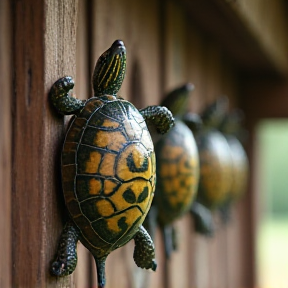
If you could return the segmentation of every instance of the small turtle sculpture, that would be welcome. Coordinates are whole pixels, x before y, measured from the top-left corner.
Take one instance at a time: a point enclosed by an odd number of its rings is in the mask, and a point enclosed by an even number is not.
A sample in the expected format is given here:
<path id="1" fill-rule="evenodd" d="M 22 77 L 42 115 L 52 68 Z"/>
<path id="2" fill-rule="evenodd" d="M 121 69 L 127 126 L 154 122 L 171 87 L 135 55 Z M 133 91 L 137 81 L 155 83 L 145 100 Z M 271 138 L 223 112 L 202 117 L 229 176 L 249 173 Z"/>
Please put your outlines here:
<path id="1" fill-rule="evenodd" d="M 155 254 L 153 241 L 142 225 L 150 207 L 154 195 L 156 167 L 153 143 L 145 122 L 154 124 L 158 133 L 165 133 L 173 126 L 174 120 L 172 114 L 167 108 L 158 106 L 150 106 L 139 111 L 129 102 L 116 95 L 122 84 L 126 69 L 126 49 L 122 41 L 116 40 L 109 49 L 102 54 L 96 64 L 93 77 L 94 96 L 86 101 L 81 101 L 69 95 L 69 91 L 73 88 L 74 83 L 71 77 L 64 77 L 54 83 L 50 92 L 50 98 L 57 111 L 63 114 L 75 114 L 68 129 L 62 151 L 62 183 L 65 202 L 70 218 L 66 224 L 60 238 L 57 257 L 51 268 L 53 275 L 64 276 L 73 273 L 77 263 L 77 243 L 79 239 L 93 255 L 97 266 L 98 287 L 105 287 L 105 262 L 109 253 L 125 244 L 133 238 L 135 242 L 134 261 L 139 267 L 149 269 L 156 270 Z"/>
<path id="2" fill-rule="evenodd" d="M 236 109 L 231 112 L 227 113 L 221 124 L 219 129 L 222 132 L 226 139 L 230 148 L 232 159 L 232 166 L 231 168 L 233 172 L 232 175 L 233 177 L 232 181 L 232 185 L 228 195 L 224 203 L 220 206 L 220 210 L 223 222 L 226 223 L 230 218 L 230 213 L 231 205 L 236 201 L 243 195 L 246 190 L 247 186 L 249 169 L 249 164 L 247 155 L 243 147 L 242 142 L 245 137 L 245 132 L 241 126 L 244 118 L 243 111 Z"/>
<path id="3" fill-rule="evenodd" d="M 200 203 L 210 210 L 218 209 L 220 205 L 224 202 L 232 186 L 232 172 L 231 168 L 232 160 L 228 143 L 224 136 L 217 130 L 224 117 L 228 102 L 225 97 L 221 97 L 206 108 L 200 116 L 203 124 L 198 128 L 195 134 L 197 146 L 199 151 L 200 167 L 200 174 L 199 187 L 197 195 L 196 203 Z M 189 113 L 183 116 L 185 122 L 191 129 L 195 129 L 195 114 Z M 200 214 L 203 207 L 194 207 L 191 212 L 194 216 Z M 201 230 L 204 222 L 197 216 L 195 225 Z M 209 227 L 211 234 L 214 229 L 213 225 Z"/>
<path id="4" fill-rule="evenodd" d="M 164 245 L 167 258 L 170 257 L 172 250 L 176 249 L 177 245 L 176 240 L 176 233 L 172 223 L 189 211 L 197 192 L 199 179 L 199 158 L 196 143 L 192 132 L 182 120 L 182 118 L 187 109 L 190 92 L 194 89 L 193 85 L 189 83 L 179 87 L 167 94 L 161 104 L 169 109 L 175 117 L 175 126 L 165 135 L 164 135 L 155 143 L 157 180 L 154 200 L 147 219 L 150 229 L 154 230 L 153 223 L 156 217 L 164 236 Z"/>

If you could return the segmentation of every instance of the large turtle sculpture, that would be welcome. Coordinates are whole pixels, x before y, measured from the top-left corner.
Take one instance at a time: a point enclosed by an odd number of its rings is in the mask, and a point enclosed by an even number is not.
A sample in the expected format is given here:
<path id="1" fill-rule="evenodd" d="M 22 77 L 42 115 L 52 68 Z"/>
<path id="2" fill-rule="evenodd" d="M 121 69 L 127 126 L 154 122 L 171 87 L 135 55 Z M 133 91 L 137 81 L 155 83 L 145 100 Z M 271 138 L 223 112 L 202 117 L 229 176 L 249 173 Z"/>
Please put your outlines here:
<path id="1" fill-rule="evenodd" d="M 189 211 L 197 192 L 199 179 L 199 158 L 196 143 L 192 132 L 182 120 L 187 108 L 190 93 L 195 87 L 189 83 L 176 88 L 165 96 L 161 104 L 169 109 L 173 114 L 175 118 L 175 126 L 166 134 L 160 137 L 160 139 L 154 140 L 156 157 L 156 170 L 157 180 L 153 204 L 145 223 L 150 231 L 154 231 L 153 223 L 155 223 L 155 218 L 163 233 L 165 252 L 168 259 L 177 245 L 176 240 L 176 233 L 172 223 Z M 155 233 L 151 232 L 152 236 Z"/>
<path id="2" fill-rule="evenodd" d="M 198 128 L 195 134 L 196 141 L 199 153 L 200 165 L 200 174 L 199 187 L 196 200 L 196 203 L 200 203 L 211 211 L 216 210 L 224 203 L 231 188 L 232 184 L 232 168 L 231 170 L 232 161 L 230 149 L 226 139 L 218 129 L 218 128 L 224 117 L 227 109 L 228 102 L 226 97 L 221 97 L 205 109 L 201 114 L 202 125 Z M 195 114 L 191 113 L 188 113 L 183 117 L 186 124 L 190 127 L 195 130 Z M 195 217 L 196 222 L 195 224 L 201 231 L 203 224 L 203 220 L 199 217 Z M 192 209 L 193 216 L 199 214 L 199 206 L 196 210 Z M 212 224 L 209 228 L 211 233 L 212 233 L 214 229 Z"/>
<path id="3" fill-rule="evenodd" d="M 57 257 L 51 268 L 53 274 L 59 276 L 71 274 L 75 269 L 77 262 L 77 243 L 79 239 L 93 255 L 97 266 L 98 287 L 105 287 L 105 262 L 109 253 L 125 244 L 133 238 L 135 242 L 134 261 L 139 267 L 149 269 L 156 270 L 155 254 L 153 241 L 142 225 L 152 201 L 155 187 L 155 157 L 153 144 L 145 122 L 154 124 L 158 133 L 165 133 L 173 126 L 174 120 L 172 114 L 167 108 L 159 106 L 150 106 L 139 111 L 129 102 L 116 95 L 122 84 L 126 69 L 126 49 L 122 41 L 116 40 L 109 49 L 102 54 L 96 64 L 93 76 L 94 97 L 82 102 L 68 94 L 75 84 L 71 77 L 63 77 L 53 84 L 50 93 L 50 98 L 55 108 L 62 114 L 71 114 L 75 115 L 68 129 L 62 151 L 62 183 L 65 202 L 70 218 L 66 224 L 60 237 Z"/>
<path id="4" fill-rule="evenodd" d="M 238 109 L 235 109 L 231 112 L 226 114 L 219 128 L 225 137 L 228 143 L 231 152 L 232 160 L 232 185 L 224 203 L 220 206 L 220 210 L 223 222 L 225 223 L 230 220 L 231 208 L 232 204 L 236 202 L 243 195 L 247 188 L 248 177 L 249 169 L 249 164 L 247 155 L 243 147 L 242 142 L 246 135 L 245 130 L 241 127 L 244 117 L 244 115 L 242 111 Z"/>

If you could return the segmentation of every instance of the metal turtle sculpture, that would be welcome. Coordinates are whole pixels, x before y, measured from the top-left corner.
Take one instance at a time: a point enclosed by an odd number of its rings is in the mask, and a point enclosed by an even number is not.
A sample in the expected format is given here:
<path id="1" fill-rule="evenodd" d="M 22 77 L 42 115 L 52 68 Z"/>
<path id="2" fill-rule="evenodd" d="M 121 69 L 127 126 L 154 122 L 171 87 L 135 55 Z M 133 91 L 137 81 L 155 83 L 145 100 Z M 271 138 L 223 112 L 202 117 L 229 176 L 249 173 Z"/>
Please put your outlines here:
<path id="1" fill-rule="evenodd" d="M 225 97 L 221 97 L 205 109 L 200 116 L 202 120 L 202 125 L 197 130 L 195 134 L 196 141 L 199 153 L 200 165 L 200 174 L 199 187 L 196 200 L 204 206 L 213 211 L 219 208 L 225 201 L 232 185 L 232 171 L 231 167 L 232 161 L 230 150 L 226 138 L 217 130 L 224 117 L 227 108 L 228 102 Z M 195 129 L 195 114 L 189 113 L 184 116 L 184 121 L 191 129 Z M 202 229 L 202 219 L 196 216 L 196 228 Z M 196 211 L 191 211 L 194 216 L 198 214 L 197 207 Z M 214 229 L 212 224 L 210 227 L 212 233 Z"/>
<path id="2" fill-rule="evenodd" d="M 169 109 L 175 117 L 175 126 L 166 134 L 162 136 L 157 142 L 154 140 L 156 156 L 156 167 L 157 181 L 153 203 L 147 219 L 149 221 L 150 229 L 154 230 L 153 221 L 156 218 L 164 237 L 164 245 L 167 258 L 170 257 L 172 250 L 176 249 L 177 245 L 176 240 L 176 233 L 172 223 L 189 211 L 197 192 L 199 179 L 199 157 L 196 142 L 192 132 L 182 120 L 187 108 L 190 93 L 194 88 L 193 84 L 188 83 L 177 88 L 167 94 L 161 104 Z"/>
<path id="3" fill-rule="evenodd" d="M 242 142 L 246 135 L 245 130 L 241 127 L 244 117 L 243 111 L 236 109 L 231 112 L 226 114 L 219 128 L 225 137 L 228 143 L 231 152 L 232 160 L 232 185 L 224 203 L 220 206 L 220 210 L 223 222 L 226 223 L 230 220 L 231 208 L 232 204 L 236 202 L 245 192 L 247 188 L 248 177 L 249 171 L 249 163 L 247 155 L 243 147 Z"/>
<path id="4" fill-rule="evenodd" d="M 142 225 L 152 201 L 155 187 L 155 157 L 153 144 L 145 121 L 154 125 L 159 133 L 165 133 L 173 126 L 174 120 L 172 114 L 167 108 L 159 106 L 150 106 L 138 111 L 131 103 L 116 95 L 122 84 L 126 69 L 126 49 L 122 41 L 116 40 L 109 49 L 102 54 L 96 64 L 93 77 L 94 96 L 86 101 L 81 101 L 69 95 L 69 91 L 73 88 L 74 83 L 71 77 L 63 77 L 53 84 L 50 93 L 50 98 L 55 108 L 62 114 L 71 114 L 75 115 L 68 129 L 62 151 L 62 183 L 65 202 L 70 218 L 64 228 L 60 238 L 56 260 L 53 262 L 51 270 L 54 275 L 63 276 L 70 274 L 74 271 L 77 263 L 77 243 L 79 239 L 93 255 L 97 266 L 98 287 L 105 287 L 105 262 L 109 253 L 125 244 L 133 238 L 135 242 L 134 261 L 139 267 L 149 269 L 156 270 L 155 254 L 153 241 Z"/>

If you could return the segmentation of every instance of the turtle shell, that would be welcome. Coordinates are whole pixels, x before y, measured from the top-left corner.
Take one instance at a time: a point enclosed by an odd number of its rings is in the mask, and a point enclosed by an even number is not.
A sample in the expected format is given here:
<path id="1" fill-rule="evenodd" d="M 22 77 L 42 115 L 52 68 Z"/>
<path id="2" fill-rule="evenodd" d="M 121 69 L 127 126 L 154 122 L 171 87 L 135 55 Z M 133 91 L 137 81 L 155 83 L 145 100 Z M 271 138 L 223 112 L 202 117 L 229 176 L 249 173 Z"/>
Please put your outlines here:
<path id="1" fill-rule="evenodd" d="M 227 135 L 226 138 L 230 148 L 232 159 L 232 169 L 233 173 L 232 174 L 233 178 L 232 180 L 232 184 L 229 195 L 228 194 L 229 200 L 230 200 L 234 201 L 238 199 L 242 196 L 245 191 L 247 187 L 249 167 L 248 160 L 246 153 L 241 143 L 236 137 L 231 135 Z"/>
<path id="2" fill-rule="evenodd" d="M 158 209 L 158 219 L 161 225 L 165 225 L 170 223 L 188 211 L 195 196 L 198 187 L 199 175 L 199 161 L 198 152 L 195 140 L 191 131 L 182 121 L 176 119 L 174 127 L 170 129 L 168 133 L 162 137 L 160 141 L 155 144 L 157 172 L 157 181 L 155 195 L 155 202 Z"/>
<path id="3" fill-rule="evenodd" d="M 88 100 L 85 106 L 71 124 L 67 133 L 62 153 L 62 177 L 64 198 L 71 217 L 81 232 L 81 240 L 94 256 L 99 258 L 108 254 L 113 250 L 125 244 L 134 236 L 149 210 L 154 193 L 155 185 L 155 157 L 153 144 L 144 119 L 137 109 L 129 102 L 115 97 L 106 95 L 99 98 L 95 97 Z"/>
<path id="4" fill-rule="evenodd" d="M 199 190 L 197 196 L 198 200 L 206 206 L 212 209 L 218 207 L 225 201 L 232 186 L 232 177 L 233 170 L 231 169 L 232 161 L 230 149 L 226 139 L 220 132 L 214 129 L 207 130 L 205 129 L 197 134 L 196 139 L 199 151 L 200 163 L 200 173 Z"/>

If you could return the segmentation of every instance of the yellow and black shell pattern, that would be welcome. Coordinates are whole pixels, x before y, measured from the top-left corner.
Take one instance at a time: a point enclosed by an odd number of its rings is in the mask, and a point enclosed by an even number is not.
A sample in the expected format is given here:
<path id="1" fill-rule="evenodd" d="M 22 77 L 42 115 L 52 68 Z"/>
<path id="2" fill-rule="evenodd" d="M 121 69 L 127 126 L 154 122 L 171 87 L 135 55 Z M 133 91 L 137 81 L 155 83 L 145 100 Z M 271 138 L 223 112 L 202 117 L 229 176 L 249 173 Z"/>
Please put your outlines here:
<path id="1" fill-rule="evenodd" d="M 233 170 L 231 169 L 232 163 L 232 158 L 229 145 L 224 136 L 218 131 L 213 129 L 208 131 L 204 131 L 197 134 L 196 140 L 199 151 L 200 163 L 200 173 L 199 190 L 197 196 L 198 200 L 206 206 L 212 209 L 219 207 L 227 198 L 232 186 L 233 176 L 232 177 Z"/>
<path id="2" fill-rule="evenodd" d="M 174 127 L 170 129 L 168 133 L 155 145 L 157 173 L 157 181 L 155 193 L 155 201 L 158 211 L 158 219 L 161 225 L 165 225 L 170 223 L 181 216 L 188 211 L 197 193 L 199 178 L 199 157 L 195 139 L 190 129 L 180 120 L 176 120 Z"/>
<path id="3" fill-rule="evenodd" d="M 85 106 L 79 114 L 73 121 L 67 133 L 62 153 L 62 173 L 63 191 L 66 205 L 71 217 L 80 231 L 83 243 L 97 258 L 107 255 L 113 250 L 125 244 L 134 236 L 149 210 L 154 195 L 155 185 L 155 157 L 153 144 L 144 119 L 137 109 L 129 102 L 114 96 L 106 95 L 98 98 L 94 97 L 88 100 Z"/>
<path id="4" fill-rule="evenodd" d="M 238 200 L 244 193 L 246 191 L 248 182 L 249 165 L 247 156 L 245 151 L 240 141 L 236 137 L 231 135 L 227 135 L 226 138 L 230 148 L 232 159 L 232 167 L 233 174 L 232 185 L 228 196 L 229 200 L 234 201 Z"/>

